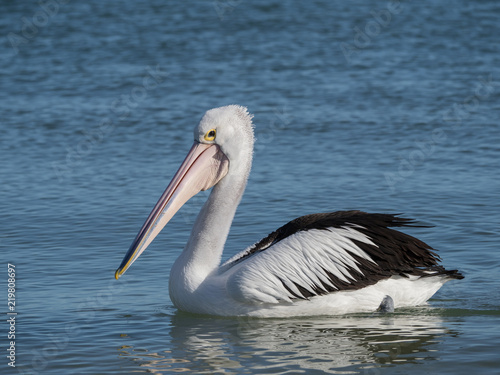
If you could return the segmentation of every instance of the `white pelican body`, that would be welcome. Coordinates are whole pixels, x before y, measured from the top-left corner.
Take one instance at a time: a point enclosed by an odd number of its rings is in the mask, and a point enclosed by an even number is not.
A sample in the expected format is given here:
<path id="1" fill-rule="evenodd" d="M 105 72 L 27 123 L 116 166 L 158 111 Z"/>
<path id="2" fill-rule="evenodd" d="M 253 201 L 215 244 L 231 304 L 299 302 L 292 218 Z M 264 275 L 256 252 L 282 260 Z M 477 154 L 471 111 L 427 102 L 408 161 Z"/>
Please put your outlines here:
<path id="1" fill-rule="evenodd" d="M 185 160 L 144 224 L 115 274 L 117 280 L 141 254 L 182 205 L 199 191 L 214 187 L 195 223 L 188 243 L 170 271 L 169 295 L 177 309 L 195 313 L 225 316 L 253 316 L 270 317 L 324 315 L 376 311 L 387 297 L 396 307 L 413 306 L 425 303 L 447 280 L 464 278 L 457 270 L 448 271 L 438 264 L 439 259 L 428 245 L 417 239 L 388 227 L 411 225 L 411 221 L 391 215 L 349 211 L 307 215 L 292 221 L 221 265 L 223 249 L 235 212 L 243 194 L 251 168 L 254 141 L 252 119 L 245 107 L 233 105 L 209 110 L 194 131 L 194 144 Z"/>

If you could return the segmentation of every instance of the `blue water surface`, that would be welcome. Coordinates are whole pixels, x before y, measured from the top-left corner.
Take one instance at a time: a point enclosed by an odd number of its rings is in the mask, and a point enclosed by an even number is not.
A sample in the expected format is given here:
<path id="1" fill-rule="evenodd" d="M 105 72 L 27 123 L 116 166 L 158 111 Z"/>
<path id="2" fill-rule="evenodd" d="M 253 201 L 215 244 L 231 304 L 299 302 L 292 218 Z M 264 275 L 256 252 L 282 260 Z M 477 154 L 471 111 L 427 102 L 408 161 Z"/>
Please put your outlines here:
<path id="1" fill-rule="evenodd" d="M 16 265 L 15 369 L 7 363 L 9 323 L 2 324 L 1 374 L 169 374 L 179 372 L 198 374 L 495 374 L 500 370 L 500 319 L 500 124 L 500 5 L 497 1 L 416 2 L 322 1 L 300 2 L 224 0 L 181 2 L 152 0 L 143 2 L 42 0 L 0 2 L 0 131 L 0 175 L 2 180 L 0 212 L 2 303 L 7 313 L 7 263 Z M 288 319 L 258 319 L 202 317 L 178 312 L 170 301 L 167 287 L 170 268 L 189 237 L 190 228 L 208 192 L 199 195 L 187 203 L 143 255 L 118 282 L 112 276 L 140 227 L 192 144 L 192 130 L 207 109 L 233 103 L 244 105 L 253 113 L 257 140 L 252 174 L 228 239 L 225 259 L 294 218 L 309 213 L 350 209 L 403 214 L 431 227 L 408 230 L 438 250 L 446 268 L 461 270 L 466 279 L 448 283 L 424 306 L 384 315 L 359 315 Z"/>

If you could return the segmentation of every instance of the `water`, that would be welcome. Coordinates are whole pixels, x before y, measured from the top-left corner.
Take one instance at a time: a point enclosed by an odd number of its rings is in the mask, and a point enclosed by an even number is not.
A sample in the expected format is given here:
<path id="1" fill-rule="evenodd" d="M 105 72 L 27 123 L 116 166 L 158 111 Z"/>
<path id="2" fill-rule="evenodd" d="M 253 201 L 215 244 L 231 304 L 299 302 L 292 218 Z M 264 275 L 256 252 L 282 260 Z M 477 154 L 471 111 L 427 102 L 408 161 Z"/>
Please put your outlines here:
<path id="1" fill-rule="evenodd" d="M 141 2 L 54 2 L 43 8 L 36 2 L 1 2 L 0 31 L 4 41 L 0 53 L 1 160 L 2 196 L 0 209 L 2 279 L 7 280 L 7 262 L 16 265 L 16 370 L 8 366 L 7 322 L 2 325 L 1 373 L 48 374 L 172 373 L 281 374 L 344 374 L 499 373 L 500 320 L 499 243 L 500 203 L 500 125 L 499 5 L 496 1 L 412 3 L 353 1 L 278 2 L 270 1 Z M 206 109 L 233 103 L 246 104 L 255 115 L 257 142 L 253 171 L 227 243 L 226 258 L 293 218 L 308 213 L 347 209 L 404 214 L 436 227 L 409 230 L 439 250 L 445 267 L 461 269 L 466 279 L 444 286 L 426 306 L 400 310 L 386 316 L 368 315 L 298 319 L 224 319 L 179 313 L 170 303 L 167 286 L 170 267 L 189 236 L 189 230 L 206 193 L 189 202 L 119 282 L 112 277 L 140 226 L 190 147 L 193 127 Z M 7 310 L 6 290 L 1 304 Z"/>

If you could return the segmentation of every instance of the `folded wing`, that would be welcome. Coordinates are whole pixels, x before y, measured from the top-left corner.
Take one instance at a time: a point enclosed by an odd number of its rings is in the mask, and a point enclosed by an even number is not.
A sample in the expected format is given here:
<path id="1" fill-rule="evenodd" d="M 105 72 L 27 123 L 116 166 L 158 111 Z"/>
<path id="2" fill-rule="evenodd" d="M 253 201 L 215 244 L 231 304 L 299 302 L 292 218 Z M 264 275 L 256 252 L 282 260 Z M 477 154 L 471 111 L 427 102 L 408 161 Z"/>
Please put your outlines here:
<path id="1" fill-rule="evenodd" d="M 407 277 L 411 275 L 422 277 L 444 275 L 453 278 L 463 278 L 456 270 L 448 271 L 438 264 L 439 258 L 430 246 L 415 238 L 390 227 L 413 226 L 414 221 L 387 214 L 370 214 L 359 211 L 342 211 L 330 213 L 316 214 L 300 217 L 288 223 L 246 250 L 227 261 L 222 267 L 223 272 L 228 274 L 227 289 L 231 296 L 240 301 L 260 303 L 278 303 L 282 301 L 290 302 L 339 291 L 360 289 L 396 275 Z"/>

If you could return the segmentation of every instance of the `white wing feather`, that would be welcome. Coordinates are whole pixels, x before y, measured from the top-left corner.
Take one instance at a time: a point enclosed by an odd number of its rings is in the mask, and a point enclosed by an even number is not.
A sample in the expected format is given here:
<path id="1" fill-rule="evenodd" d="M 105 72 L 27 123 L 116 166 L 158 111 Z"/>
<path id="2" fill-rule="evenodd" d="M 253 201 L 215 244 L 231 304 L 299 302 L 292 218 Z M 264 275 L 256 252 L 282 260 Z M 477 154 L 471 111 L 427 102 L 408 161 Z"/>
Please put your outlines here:
<path id="1" fill-rule="evenodd" d="M 300 231 L 283 239 L 265 250 L 257 253 L 228 269 L 227 290 L 231 297 L 241 302 L 268 303 L 290 302 L 302 294 L 299 286 L 314 295 L 319 288 L 326 292 L 323 284 L 335 289 L 334 285 L 328 276 L 327 271 L 347 284 L 357 281 L 351 270 L 363 273 L 358 266 L 359 262 L 351 255 L 354 254 L 372 263 L 376 264 L 370 256 L 353 242 L 353 240 L 376 246 L 367 236 L 357 230 L 355 225 L 350 224 L 339 228 L 315 229 Z"/>

